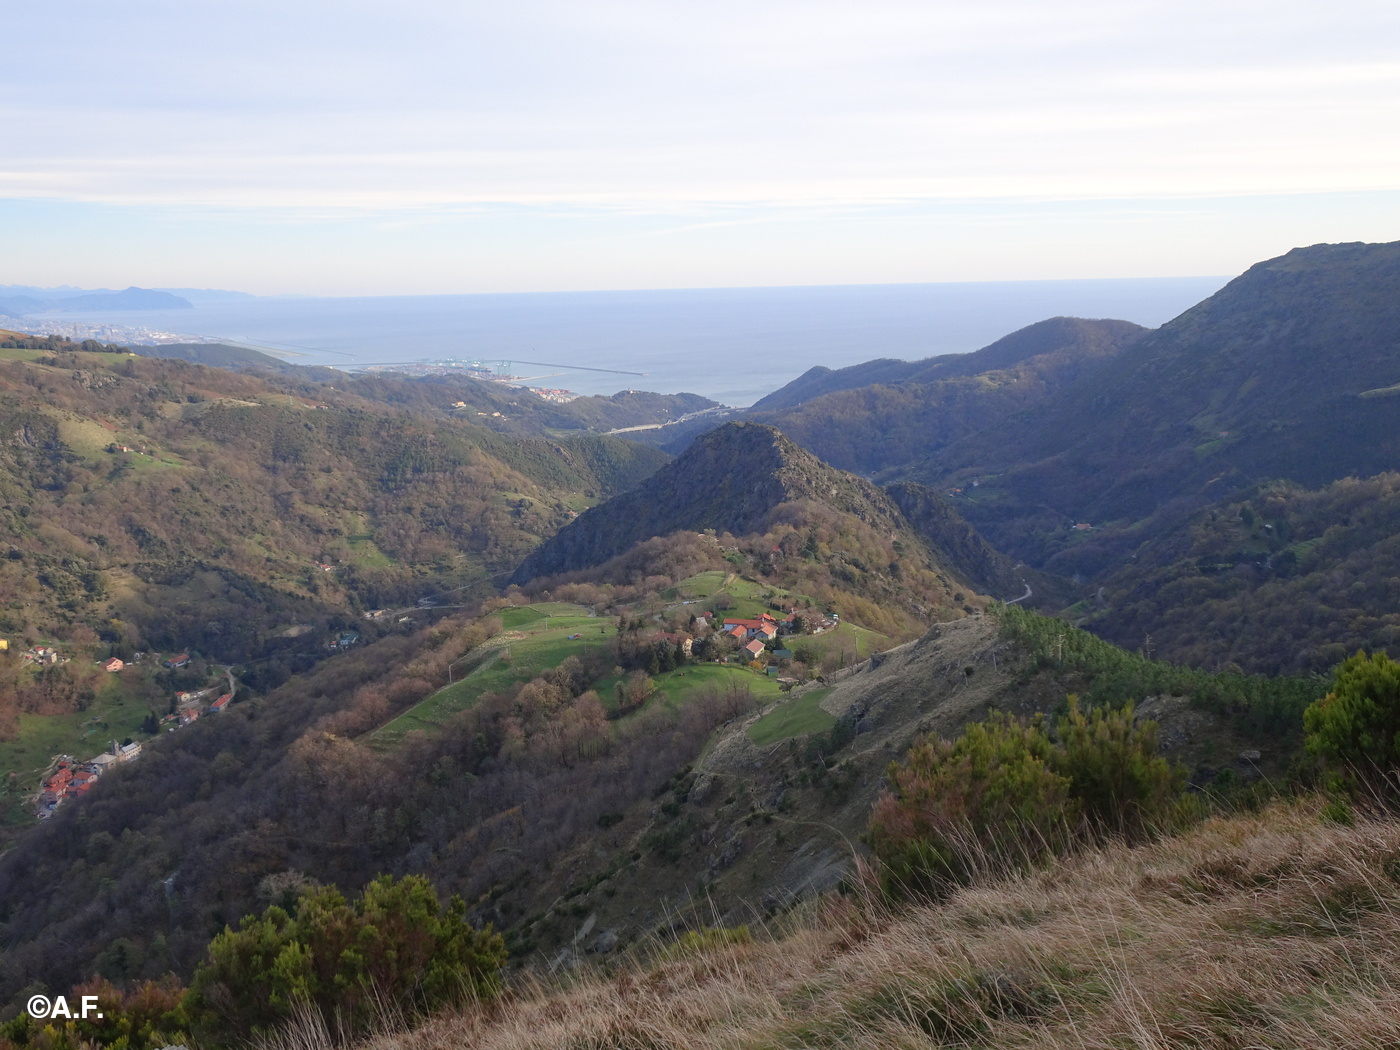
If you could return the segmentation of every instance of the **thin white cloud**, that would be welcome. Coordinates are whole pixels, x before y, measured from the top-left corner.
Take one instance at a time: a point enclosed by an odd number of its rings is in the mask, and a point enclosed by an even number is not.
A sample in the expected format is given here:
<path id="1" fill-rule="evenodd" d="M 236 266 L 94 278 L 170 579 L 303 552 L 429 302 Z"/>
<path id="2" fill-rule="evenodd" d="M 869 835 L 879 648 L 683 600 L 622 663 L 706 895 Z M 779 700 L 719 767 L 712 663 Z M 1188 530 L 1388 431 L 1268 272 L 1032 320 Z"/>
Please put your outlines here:
<path id="1" fill-rule="evenodd" d="M 330 229 L 403 240 L 401 265 L 418 257 L 435 224 L 486 224 L 498 259 L 514 240 L 531 245 L 515 276 L 564 245 L 711 245 L 712 258 L 745 256 L 817 274 L 816 251 L 867 259 L 871 275 L 922 274 L 930 219 L 900 225 L 912 211 L 942 216 L 963 207 L 979 229 L 1007 224 L 1058 202 L 1201 201 L 1220 231 L 1223 202 L 1400 191 L 1400 5 L 1362 0 L 1174 0 L 981 0 L 570 2 L 543 0 L 445 5 L 424 0 L 231 0 L 214 6 L 164 0 L 77 1 L 25 5 L 0 70 L 0 195 L 35 216 L 81 216 L 85 207 L 132 209 L 145 236 L 237 238 L 234 229 Z M 870 236 L 862 251 L 822 245 L 826 228 Z M 432 249 L 469 272 L 476 243 Z M 1287 237 L 1331 236 L 1321 210 Z M 613 264 L 592 257 L 576 264 L 588 280 Z M 701 270 L 680 259 L 668 270 L 685 282 Z M 655 276 L 639 254 L 615 268 Z M 1377 210 L 1376 236 L 1392 229 L 1392 208 Z M 56 239 L 84 227 L 50 218 Z M 1347 237 L 1365 226 L 1345 207 Z M 354 253 L 347 239 L 317 258 Z M 760 236 L 791 237 L 790 244 L 759 244 Z"/>

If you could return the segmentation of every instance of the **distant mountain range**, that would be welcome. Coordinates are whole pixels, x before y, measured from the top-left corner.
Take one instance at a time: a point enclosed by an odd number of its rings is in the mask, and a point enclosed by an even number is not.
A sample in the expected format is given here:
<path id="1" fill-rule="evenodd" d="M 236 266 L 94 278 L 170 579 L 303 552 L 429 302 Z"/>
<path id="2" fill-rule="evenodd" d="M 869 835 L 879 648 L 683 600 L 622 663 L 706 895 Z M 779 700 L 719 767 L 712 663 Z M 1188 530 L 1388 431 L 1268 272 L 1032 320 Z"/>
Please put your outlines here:
<path id="1" fill-rule="evenodd" d="M 169 292 L 131 287 L 119 292 L 79 292 L 72 294 L 37 296 L 33 294 L 0 294 L 0 314 L 19 317 L 51 311 L 94 312 L 136 310 L 159 310 L 192 308 L 192 303 L 187 299 Z"/>

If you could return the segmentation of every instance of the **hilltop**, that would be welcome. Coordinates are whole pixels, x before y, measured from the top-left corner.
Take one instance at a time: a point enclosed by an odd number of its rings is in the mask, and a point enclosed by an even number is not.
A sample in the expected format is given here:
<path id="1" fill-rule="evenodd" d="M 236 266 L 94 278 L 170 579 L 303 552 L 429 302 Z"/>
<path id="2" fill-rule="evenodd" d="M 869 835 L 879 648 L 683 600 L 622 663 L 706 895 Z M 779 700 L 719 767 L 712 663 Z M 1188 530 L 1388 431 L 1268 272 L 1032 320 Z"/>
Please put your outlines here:
<path id="1" fill-rule="evenodd" d="M 771 426 L 735 421 L 702 436 L 683 455 L 648 479 L 646 486 L 618 496 L 584 514 L 531 554 L 513 576 L 515 582 L 587 568 L 621 555 L 639 542 L 679 531 L 710 531 L 740 536 L 767 531 L 778 520 L 780 507 L 798 504 L 818 504 L 839 515 L 850 516 L 874 531 L 894 532 L 909 531 L 897 506 L 877 486 L 825 464 Z"/>
<path id="2" fill-rule="evenodd" d="M 594 566 L 619 555 L 641 541 L 683 530 L 722 532 L 740 536 L 765 530 L 775 509 L 786 503 L 814 500 L 877 527 L 895 528 L 898 511 L 876 487 L 827 466 L 771 427 L 733 422 L 703 436 L 685 454 L 648 480 L 646 487 L 622 495 L 586 513 L 529 556 L 512 577 L 517 582 Z"/>

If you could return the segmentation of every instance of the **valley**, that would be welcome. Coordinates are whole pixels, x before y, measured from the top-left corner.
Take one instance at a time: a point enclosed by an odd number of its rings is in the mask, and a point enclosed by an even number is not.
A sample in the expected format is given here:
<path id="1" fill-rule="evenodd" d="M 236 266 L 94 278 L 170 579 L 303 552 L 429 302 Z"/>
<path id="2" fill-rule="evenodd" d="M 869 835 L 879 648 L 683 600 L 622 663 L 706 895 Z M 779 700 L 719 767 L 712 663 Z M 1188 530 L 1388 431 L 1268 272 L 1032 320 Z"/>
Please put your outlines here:
<path id="1" fill-rule="evenodd" d="M 626 1029 L 649 1009 L 608 999 L 641 980 L 666 985 L 707 1033 L 727 1025 L 697 1004 L 723 983 L 817 950 L 809 998 L 788 986 L 741 1045 L 868 1045 L 910 1026 L 944 1042 L 1015 1029 L 1034 1014 L 1059 1033 L 1124 1007 L 1091 955 L 1106 929 L 1064 932 L 1070 964 L 1035 955 L 1013 931 L 1066 922 L 1065 893 L 1159 902 L 1133 922 L 1172 938 L 1230 898 L 1254 951 L 1274 935 L 1236 890 L 1288 881 L 1242 846 L 1279 830 L 1308 880 L 1323 879 L 1322 850 L 1341 850 L 1372 896 L 1322 906 L 1343 939 L 1391 914 L 1393 851 L 1393 812 L 1350 780 L 1325 721 L 1350 694 L 1358 648 L 1377 655 L 1365 689 L 1387 689 L 1400 648 L 1399 417 L 1400 247 L 1323 244 L 1256 265 L 1202 304 L 1153 331 L 1115 320 L 1047 319 L 971 354 L 813 371 L 740 414 L 691 395 L 622 394 L 556 403 L 498 384 L 307 369 L 201 346 L 141 357 L 120 348 L 0 332 L 0 771 L 6 775 L 0 860 L 0 1004 L 100 979 L 105 994 L 171 1002 L 134 1042 L 74 1028 L 63 1045 L 161 1050 L 157 1035 L 243 1046 L 291 955 L 228 970 L 243 929 L 274 940 L 315 914 L 365 922 L 376 893 L 436 895 L 432 935 L 466 953 L 465 929 L 500 933 L 502 1006 L 451 1018 L 413 998 L 418 1033 L 384 1035 L 410 1044 L 493 1038 L 557 996 L 578 995 Z M 937 951 L 981 961 L 941 975 L 945 1021 L 893 971 L 858 1004 L 832 975 L 876 943 L 913 923 L 939 929 Z M 0 1013 L 0 1050 L 57 1050 L 59 1042 Z M 114 745 L 141 757 L 82 767 Z M 583 1012 L 571 1032 L 596 1032 L 600 1014 Z M 1165 990 L 1162 1019 L 1190 998 Z M 44 789 L 63 797 L 38 821 Z M 497 958 L 483 933 L 471 958 Z"/>

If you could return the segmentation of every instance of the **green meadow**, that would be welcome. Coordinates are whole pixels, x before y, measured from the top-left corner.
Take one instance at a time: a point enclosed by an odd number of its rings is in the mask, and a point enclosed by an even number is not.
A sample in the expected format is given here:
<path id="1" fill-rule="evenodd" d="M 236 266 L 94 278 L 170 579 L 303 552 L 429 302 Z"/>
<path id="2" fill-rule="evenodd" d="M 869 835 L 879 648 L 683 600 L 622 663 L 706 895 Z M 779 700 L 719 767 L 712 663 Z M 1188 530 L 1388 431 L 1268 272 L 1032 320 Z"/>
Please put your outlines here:
<path id="1" fill-rule="evenodd" d="M 807 691 L 774 707 L 749 727 L 747 734 L 751 742 L 759 746 L 765 746 L 793 737 L 824 731 L 831 728 L 837 720 L 821 708 L 820 703 L 831 691 L 828 686 Z"/>
<path id="2" fill-rule="evenodd" d="M 459 661 L 467 671 L 462 677 L 419 702 L 367 736 L 368 743 L 377 748 L 389 749 L 398 745 L 408 733 L 416 731 L 436 732 L 452 717 L 475 704 L 485 693 L 502 691 L 517 683 L 523 683 L 591 647 L 607 643 L 616 633 L 616 623 L 609 618 L 589 616 L 583 607 L 566 603 L 542 603 L 503 610 L 499 615 L 503 625 L 502 633 Z"/>

